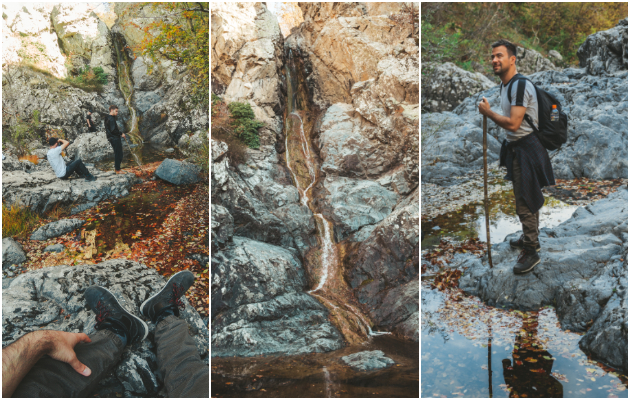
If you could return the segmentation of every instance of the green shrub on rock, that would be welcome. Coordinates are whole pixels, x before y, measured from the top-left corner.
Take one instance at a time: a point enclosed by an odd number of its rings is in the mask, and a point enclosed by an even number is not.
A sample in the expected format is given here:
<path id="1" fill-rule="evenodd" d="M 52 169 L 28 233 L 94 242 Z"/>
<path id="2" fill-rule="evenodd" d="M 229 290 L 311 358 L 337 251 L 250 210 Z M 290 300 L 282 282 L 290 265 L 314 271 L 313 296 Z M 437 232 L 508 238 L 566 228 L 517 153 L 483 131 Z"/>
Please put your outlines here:
<path id="1" fill-rule="evenodd" d="M 251 107 L 248 103 L 233 102 L 228 105 L 228 107 L 233 118 L 232 125 L 234 132 L 238 138 L 242 141 L 249 147 L 253 149 L 257 149 L 260 147 L 259 140 L 258 129 L 265 125 L 261 122 L 256 120 L 254 113 Z"/>

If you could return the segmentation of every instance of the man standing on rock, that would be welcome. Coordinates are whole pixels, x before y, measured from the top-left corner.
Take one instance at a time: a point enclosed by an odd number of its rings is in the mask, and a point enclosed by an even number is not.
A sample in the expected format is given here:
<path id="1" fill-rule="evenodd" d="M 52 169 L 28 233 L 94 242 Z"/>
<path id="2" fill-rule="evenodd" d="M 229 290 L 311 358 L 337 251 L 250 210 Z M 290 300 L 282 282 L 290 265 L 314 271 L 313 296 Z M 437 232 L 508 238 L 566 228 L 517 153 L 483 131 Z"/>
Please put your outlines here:
<path id="1" fill-rule="evenodd" d="M 119 131 L 116 121 L 116 117 L 119 111 L 117 105 L 110 105 L 109 110 L 110 112 L 105 121 L 105 128 L 108 141 L 111 143 L 114 151 L 114 166 L 116 174 L 124 174 L 125 172 L 120 169 L 120 167 L 123 157 L 122 140 L 121 138 L 125 139 L 125 134 Z"/>
<path id="2" fill-rule="evenodd" d="M 63 160 L 61 153 L 69 144 L 69 142 L 65 140 L 52 137 L 49 140 L 50 149 L 47 153 L 47 159 L 54 171 L 57 177 L 63 179 L 67 179 L 75 172 L 79 175 L 85 178 L 86 181 L 95 181 L 96 177 L 91 174 L 83 163 L 81 159 L 77 159 L 67 164 Z"/>
<path id="3" fill-rule="evenodd" d="M 509 241 L 512 248 L 523 248 L 513 269 L 514 273 L 519 274 L 530 272 L 541 261 L 538 253 L 541 249 L 539 241 L 539 210 L 545 202 L 541 187 L 555 185 L 553 172 L 547 151 L 541 144 L 536 135 L 532 135 L 533 128 L 523 121 L 526 113 L 538 128 L 538 106 L 536 90 L 533 84 L 527 80 L 520 80 L 511 86 L 511 103 L 508 97 L 507 86 L 517 73 L 515 64 L 517 51 L 515 45 L 503 39 L 492 44 L 491 60 L 493 71 L 502 81 L 500 94 L 502 115 L 493 112 L 486 98 L 479 103 L 479 112 L 507 131 L 507 139 L 503 141 L 500 153 L 500 165 L 507 168 L 505 179 L 512 181 L 517 213 L 523 228 L 523 233 L 519 239 Z"/>
<path id="4" fill-rule="evenodd" d="M 88 132 L 96 132 L 96 128 L 93 121 L 92 120 L 91 115 L 91 111 L 89 111 L 88 110 L 86 119 L 88 127 Z"/>

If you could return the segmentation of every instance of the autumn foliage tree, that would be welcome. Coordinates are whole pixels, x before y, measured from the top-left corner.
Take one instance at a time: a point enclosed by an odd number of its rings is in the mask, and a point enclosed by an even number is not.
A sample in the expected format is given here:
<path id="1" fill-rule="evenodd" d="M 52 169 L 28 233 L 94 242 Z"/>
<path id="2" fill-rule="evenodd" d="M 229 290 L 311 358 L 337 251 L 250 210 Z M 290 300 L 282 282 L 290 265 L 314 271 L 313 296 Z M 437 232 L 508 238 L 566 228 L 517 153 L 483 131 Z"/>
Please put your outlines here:
<path id="1" fill-rule="evenodd" d="M 423 62 L 430 61 L 440 62 L 451 61 L 468 70 L 472 70 L 475 62 L 486 67 L 489 45 L 498 39 L 505 38 L 521 46 L 539 51 L 544 55 L 551 50 L 559 51 L 567 63 L 574 64 L 578 62 L 577 51 L 588 35 L 614 27 L 620 19 L 627 17 L 628 4 L 624 2 L 581 3 L 575 2 L 535 2 L 515 3 L 479 2 L 455 3 L 436 2 L 422 4 L 421 10 Z M 447 56 L 444 52 L 453 52 Z"/>
<path id="2" fill-rule="evenodd" d="M 141 7 L 149 7 L 158 12 L 161 17 L 153 18 L 142 29 L 146 35 L 139 48 L 141 54 L 150 57 L 156 64 L 161 57 L 165 58 L 186 67 L 192 83 L 191 96 L 194 103 L 207 107 L 209 102 L 209 2 L 165 2 L 163 3 L 138 3 L 129 8 L 130 11 Z"/>

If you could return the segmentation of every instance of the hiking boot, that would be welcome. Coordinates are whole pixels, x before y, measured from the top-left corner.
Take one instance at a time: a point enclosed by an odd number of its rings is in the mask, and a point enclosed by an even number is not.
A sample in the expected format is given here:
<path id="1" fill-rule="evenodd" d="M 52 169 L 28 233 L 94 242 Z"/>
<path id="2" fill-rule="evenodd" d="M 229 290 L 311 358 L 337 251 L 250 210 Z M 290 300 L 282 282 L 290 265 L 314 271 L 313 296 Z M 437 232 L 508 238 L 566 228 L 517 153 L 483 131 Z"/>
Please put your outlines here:
<path id="1" fill-rule="evenodd" d="M 91 182 L 96 180 L 97 178 L 93 175 L 91 174 L 85 177 L 85 179 L 86 181 Z"/>
<path id="2" fill-rule="evenodd" d="M 118 335 L 126 337 L 129 344 L 135 341 L 140 341 L 146 338 L 149 332 L 147 324 L 141 319 L 125 310 L 110 291 L 100 286 L 92 286 L 85 290 L 84 296 L 88 305 L 96 314 L 96 324 L 95 328 L 98 330 L 105 329 L 112 331 Z"/>
<path id="3" fill-rule="evenodd" d="M 142 315 L 151 319 L 151 321 L 157 324 L 162 319 L 169 315 L 174 315 L 179 316 L 179 309 L 184 309 L 186 305 L 179 299 L 193 284 L 195 279 L 192 272 L 186 270 L 177 273 L 171 277 L 162 289 L 162 290 L 145 301 L 140 308 Z"/>
<path id="4" fill-rule="evenodd" d="M 516 274 L 523 274 L 532 271 L 533 269 L 541 260 L 535 249 L 531 247 L 524 247 L 519 256 L 516 264 L 513 268 L 513 272 Z"/>
<path id="5" fill-rule="evenodd" d="M 522 234 L 519 239 L 515 240 L 515 239 L 510 240 L 509 245 L 513 248 L 518 248 L 522 249 L 524 246 L 524 234 Z M 535 248 L 538 253 L 541 249 L 540 243 L 538 243 Z"/>

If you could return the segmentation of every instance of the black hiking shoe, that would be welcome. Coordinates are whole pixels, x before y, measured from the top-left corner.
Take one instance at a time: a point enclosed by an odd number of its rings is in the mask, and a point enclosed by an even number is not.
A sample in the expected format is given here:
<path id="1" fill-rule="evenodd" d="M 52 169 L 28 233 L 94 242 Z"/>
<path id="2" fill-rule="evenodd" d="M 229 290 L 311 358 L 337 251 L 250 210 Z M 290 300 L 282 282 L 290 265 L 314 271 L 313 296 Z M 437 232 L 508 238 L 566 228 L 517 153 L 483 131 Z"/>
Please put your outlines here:
<path id="1" fill-rule="evenodd" d="M 522 234 L 519 239 L 516 240 L 512 239 L 509 243 L 512 248 L 517 248 L 522 249 L 524 246 L 524 234 Z M 539 242 L 536 246 L 536 251 L 539 252 L 540 252 L 541 248 L 540 244 Z"/>
<path id="2" fill-rule="evenodd" d="M 90 175 L 85 176 L 85 180 L 89 182 L 95 181 L 97 179 L 94 175 L 90 174 Z"/>
<path id="3" fill-rule="evenodd" d="M 526 247 L 521 251 L 516 264 L 513 268 L 513 272 L 516 274 L 524 274 L 533 270 L 533 269 L 541 260 L 534 248 Z"/>
<path id="4" fill-rule="evenodd" d="M 179 316 L 179 309 L 184 309 L 185 305 L 180 299 L 193 284 L 195 280 L 193 273 L 187 270 L 176 273 L 171 277 L 162 289 L 156 294 L 149 298 L 142 304 L 140 308 L 142 315 L 148 318 L 153 322 L 157 324 L 161 318 L 172 314 L 173 315 Z"/>
<path id="5" fill-rule="evenodd" d="M 110 291 L 100 286 L 92 286 L 85 290 L 84 296 L 89 307 L 97 314 L 96 319 L 97 323 L 95 327 L 97 330 L 108 329 L 121 336 L 126 336 L 128 344 L 145 339 L 149 332 L 147 324 L 141 319 L 125 310 Z"/>

